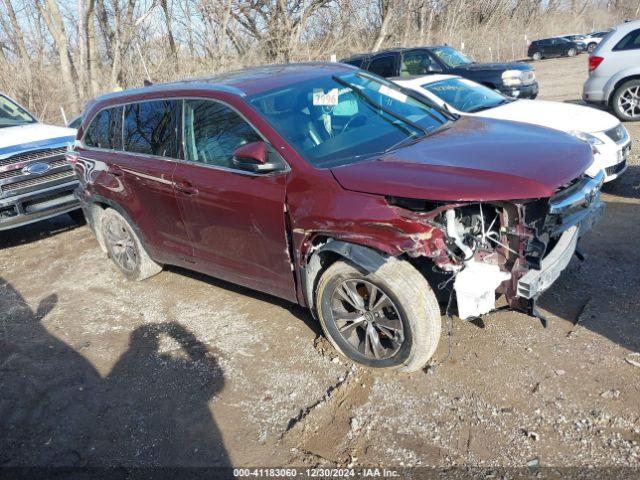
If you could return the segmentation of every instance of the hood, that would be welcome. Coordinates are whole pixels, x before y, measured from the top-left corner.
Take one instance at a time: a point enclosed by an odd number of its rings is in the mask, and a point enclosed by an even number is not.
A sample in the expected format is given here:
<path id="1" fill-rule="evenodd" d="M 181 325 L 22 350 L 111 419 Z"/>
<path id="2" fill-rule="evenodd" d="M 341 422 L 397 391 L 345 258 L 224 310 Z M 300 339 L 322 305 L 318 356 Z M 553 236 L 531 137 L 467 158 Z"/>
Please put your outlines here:
<path id="1" fill-rule="evenodd" d="M 478 113 L 478 116 L 510 120 L 544 126 L 564 131 L 570 131 L 575 130 L 590 133 L 601 132 L 616 127 L 619 122 L 612 114 L 596 109 L 579 105 L 550 101 L 521 99 L 507 104 Z"/>
<path id="2" fill-rule="evenodd" d="M 566 134 L 545 128 L 512 122 L 474 117 L 462 117 L 449 128 L 405 147 L 368 161 L 333 168 L 332 173 L 344 189 L 373 194 L 438 201 L 492 201 L 550 197 L 561 186 L 581 175 L 593 161 L 591 149 L 589 145 Z"/>
<path id="3" fill-rule="evenodd" d="M 481 70 L 488 71 L 486 70 L 495 71 L 518 70 L 525 71 L 534 69 L 531 66 L 525 63 L 521 62 L 512 62 L 510 63 L 474 63 L 457 67 L 456 66 L 456 70 L 463 71 L 472 71 Z"/>
<path id="4" fill-rule="evenodd" d="M 73 143 L 76 136 L 76 130 L 39 123 L 34 123 L 18 126 L 0 128 L 0 157 L 5 157 L 24 150 L 32 149 L 45 148 L 51 144 L 60 144 L 68 142 Z"/>

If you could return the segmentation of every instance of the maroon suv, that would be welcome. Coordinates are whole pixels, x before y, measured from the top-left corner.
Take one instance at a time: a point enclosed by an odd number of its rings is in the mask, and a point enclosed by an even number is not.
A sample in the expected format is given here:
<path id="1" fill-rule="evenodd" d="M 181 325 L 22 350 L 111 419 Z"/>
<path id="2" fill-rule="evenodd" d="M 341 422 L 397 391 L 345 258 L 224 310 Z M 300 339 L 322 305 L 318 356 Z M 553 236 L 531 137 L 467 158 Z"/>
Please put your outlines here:
<path id="1" fill-rule="evenodd" d="M 308 307 L 317 315 L 329 340 L 342 354 L 364 365 L 412 370 L 422 367 L 432 355 L 440 338 L 440 301 L 456 305 L 461 318 L 474 318 L 495 308 L 496 294 L 503 294 L 511 308 L 535 313 L 535 299 L 556 280 L 575 252 L 579 238 L 603 212 L 599 195 L 602 173 L 588 170 L 593 160 L 590 146 L 562 133 L 543 128 L 504 121 L 455 116 L 379 77 L 342 64 L 295 64 L 246 70 L 209 78 L 153 86 L 103 96 L 90 104 L 84 114 L 75 151 L 69 155 L 81 182 L 78 196 L 99 243 L 127 277 L 138 281 L 160 272 L 162 265 L 179 265 L 277 296 Z"/>

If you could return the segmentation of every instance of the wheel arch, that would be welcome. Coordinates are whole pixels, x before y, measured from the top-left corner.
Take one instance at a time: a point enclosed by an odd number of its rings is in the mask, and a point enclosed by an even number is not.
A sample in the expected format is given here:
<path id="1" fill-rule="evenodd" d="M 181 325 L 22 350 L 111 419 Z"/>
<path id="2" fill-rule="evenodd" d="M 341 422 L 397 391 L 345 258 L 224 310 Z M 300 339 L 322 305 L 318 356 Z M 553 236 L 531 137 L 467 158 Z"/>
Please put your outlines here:
<path id="1" fill-rule="evenodd" d="M 362 245 L 329 237 L 318 237 L 314 246 L 308 256 L 306 263 L 301 269 L 302 285 L 306 303 L 315 317 L 315 297 L 318 282 L 323 272 L 332 264 L 340 260 L 346 260 L 366 273 L 374 272 L 384 264 L 389 257 L 389 255 L 369 247 Z"/>
<path id="2" fill-rule="evenodd" d="M 610 106 L 616 91 L 621 86 L 626 82 L 630 80 L 640 80 L 640 67 L 637 67 L 626 71 L 620 72 L 613 76 L 605 87 L 606 99 L 607 104 Z"/>
<path id="3" fill-rule="evenodd" d="M 116 211 L 125 218 L 138 237 L 144 248 L 148 251 L 148 246 L 145 235 L 122 206 L 110 199 L 100 196 L 94 195 L 87 201 L 83 202 L 82 207 L 88 223 L 93 231 L 102 250 L 106 253 L 107 251 L 100 227 L 101 215 L 104 210 L 110 208 Z"/>

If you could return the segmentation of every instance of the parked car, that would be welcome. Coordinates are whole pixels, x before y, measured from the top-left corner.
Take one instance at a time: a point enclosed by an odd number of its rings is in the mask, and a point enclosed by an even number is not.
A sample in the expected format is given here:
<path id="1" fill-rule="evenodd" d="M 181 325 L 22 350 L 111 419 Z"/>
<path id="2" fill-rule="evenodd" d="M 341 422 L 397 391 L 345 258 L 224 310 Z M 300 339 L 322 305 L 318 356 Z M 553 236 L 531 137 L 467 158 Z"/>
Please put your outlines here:
<path id="1" fill-rule="evenodd" d="M 540 60 L 544 58 L 567 56 L 568 57 L 573 57 L 579 53 L 580 49 L 576 42 L 570 41 L 561 37 L 557 37 L 553 38 L 535 40 L 531 42 L 528 48 L 528 56 L 534 60 Z"/>
<path id="2" fill-rule="evenodd" d="M 475 82 L 455 76 L 439 75 L 430 75 L 408 79 L 398 79 L 396 82 L 423 95 L 433 102 L 457 114 L 470 115 L 516 121 L 543 126 L 566 132 L 590 144 L 594 153 L 594 168 L 605 171 L 605 182 L 611 181 L 619 177 L 626 170 L 631 148 L 631 139 L 626 129 L 617 118 L 608 113 L 585 106 L 549 101 L 510 98 Z"/>
<path id="3" fill-rule="evenodd" d="M 5 95 L 0 94 L 0 231 L 10 229 L 69 212 L 76 221 L 81 221 L 82 217 L 79 204 L 73 193 L 78 183 L 71 166 L 66 161 L 64 155 L 75 139 L 76 130 L 49 125 L 40 122 L 30 113 L 16 102 Z"/>
<path id="4" fill-rule="evenodd" d="M 592 151 L 584 142 L 554 130 L 499 120 L 456 116 L 382 78 L 347 65 L 332 63 L 267 66 L 201 79 L 108 94 L 88 104 L 73 152 L 68 155 L 80 179 L 79 198 L 99 243 L 126 277 L 138 281 L 160 272 L 163 265 L 180 265 L 304 305 L 316 314 L 328 339 L 345 356 L 367 366 L 411 371 L 421 368 L 434 353 L 440 336 L 441 316 L 437 295 L 452 299 L 442 282 L 448 278 L 457 294 L 458 312 L 463 319 L 493 310 L 496 292 L 504 294 L 510 306 L 535 314 L 535 299 L 555 281 L 573 256 L 579 237 L 598 219 L 604 206 L 599 199 L 602 171 L 591 177 Z"/>
<path id="5" fill-rule="evenodd" d="M 431 47 L 409 48 L 402 48 L 384 51 L 373 54 L 362 54 L 341 61 L 369 71 L 384 77 L 401 77 L 439 73 L 457 75 L 470 79 L 510 96 L 524 98 L 535 98 L 538 94 L 539 89 L 534 70 L 530 65 L 521 62 L 503 63 L 477 63 L 463 53 L 447 45 Z"/>
<path id="6" fill-rule="evenodd" d="M 577 34 L 573 34 L 571 35 L 565 35 L 560 37 L 575 43 L 578 48 L 578 54 L 587 51 L 588 47 L 585 35 Z"/>
<path id="7" fill-rule="evenodd" d="M 622 24 L 616 27 L 606 36 L 589 57 L 589 76 L 583 87 L 583 101 L 612 109 L 616 116 L 623 121 L 640 121 L 640 20 Z"/>
<path id="8" fill-rule="evenodd" d="M 587 44 L 587 50 L 590 54 L 602 40 L 610 31 L 608 29 L 607 31 L 593 32 L 589 34 L 585 35 L 585 40 Z"/>

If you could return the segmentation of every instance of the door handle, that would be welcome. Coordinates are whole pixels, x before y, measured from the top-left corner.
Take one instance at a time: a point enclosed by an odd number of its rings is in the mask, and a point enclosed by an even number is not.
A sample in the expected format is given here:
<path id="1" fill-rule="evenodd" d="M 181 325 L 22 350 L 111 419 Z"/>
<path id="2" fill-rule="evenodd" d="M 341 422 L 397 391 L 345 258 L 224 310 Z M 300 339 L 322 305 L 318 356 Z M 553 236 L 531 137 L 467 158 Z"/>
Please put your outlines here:
<path id="1" fill-rule="evenodd" d="M 187 195 L 197 195 L 199 190 L 192 185 L 188 182 L 181 182 L 175 184 L 175 188 L 180 192 Z"/>
<path id="2" fill-rule="evenodd" d="M 124 174 L 124 173 L 120 167 L 115 166 L 111 166 L 110 170 L 109 168 L 109 173 L 114 176 L 118 177 L 122 177 Z"/>

